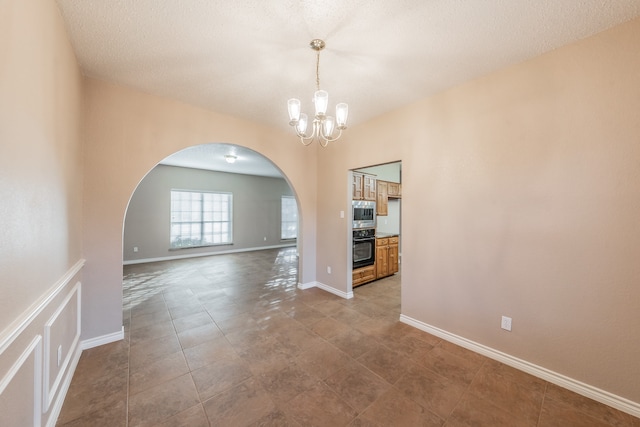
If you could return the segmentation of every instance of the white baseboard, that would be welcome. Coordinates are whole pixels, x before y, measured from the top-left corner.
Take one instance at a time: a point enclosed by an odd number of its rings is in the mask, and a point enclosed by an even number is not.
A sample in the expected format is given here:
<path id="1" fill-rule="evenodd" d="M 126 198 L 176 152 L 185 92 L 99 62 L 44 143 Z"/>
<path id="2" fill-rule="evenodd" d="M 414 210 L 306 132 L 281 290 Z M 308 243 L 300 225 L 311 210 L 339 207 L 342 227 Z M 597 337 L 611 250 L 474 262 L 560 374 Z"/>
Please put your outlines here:
<path id="1" fill-rule="evenodd" d="M 315 287 L 317 282 L 310 282 L 308 283 L 298 283 L 297 288 L 303 290 L 309 289 Z"/>
<path id="2" fill-rule="evenodd" d="M 451 333 L 401 314 L 400 321 L 428 333 L 512 367 L 589 398 L 627 413 L 636 417 L 640 417 L 640 403 L 634 402 L 606 391 L 581 382 L 545 368 L 526 361 Z"/>
<path id="3" fill-rule="evenodd" d="M 82 350 L 84 350 L 118 341 L 124 339 L 124 325 L 121 330 L 121 331 L 85 340 L 82 341 L 80 346 Z"/>
<path id="4" fill-rule="evenodd" d="M 315 281 L 303 284 L 299 283 L 298 288 L 303 290 L 312 288 L 316 287 L 331 293 L 345 299 L 352 299 L 354 295 L 352 291 L 350 292 L 344 292 L 327 285 L 320 282 Z"/>
<path id="5" fill-rule="evenodd" d="M 132 260 L 124 260 L 122 265 L 130 265 L 147 263 L 165 261 L 184 259 L 217 255 L 246 252 L 250 252 L 263 250 L 284 248 L 289 247 L 295 247 L 296 244 L 287 243 L 287 244 L 276 245 L 268 246 L 226 250 L 210 252 L 203 252 L 171 256 L 140 259 Z"/>

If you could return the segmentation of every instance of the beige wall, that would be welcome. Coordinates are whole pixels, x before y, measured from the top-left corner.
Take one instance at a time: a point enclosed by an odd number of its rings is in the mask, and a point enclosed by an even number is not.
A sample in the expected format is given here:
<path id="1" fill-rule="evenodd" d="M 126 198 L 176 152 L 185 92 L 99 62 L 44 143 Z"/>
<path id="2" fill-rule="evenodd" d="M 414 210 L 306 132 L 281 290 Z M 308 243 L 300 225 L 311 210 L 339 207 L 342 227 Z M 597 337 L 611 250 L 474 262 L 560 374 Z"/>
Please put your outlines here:
<path id="1" fill-rule="evenodd" d="M 84 87 L 54 1 L 3 0 L 0 5 L 0 211 L 5 225 L 0 246 L 0 336 L 65 275 L 65 287 L 8 351 L 0 352 L 1 376 L 20 354 L 27 354 L 26 367 L 42 349 L 42 343 L 30 348 L 28 334 L 43 335 L 42 325 L 58 306 L 72 318 L 74 313 L 64 294 L 77 299 L 71 288 L 82 279 L 83 337 L 92 338 L 119 332 L 122 322 L 122 231 L 126 206 L 138 183 L 159 160 L 185 147 L 212 142 L 236 143 L 262 153 L 282 169 L 297 195 L 301 210 L 301 283 L 319 282 L 346 292 L 349 278 L 347 220 L 338 214 L 349 207 L 348 169 L 398 160 L 403 161 L 403 315 L 413 318 L 640 403 L 639 363 L 640 235 L 638 220 L 640 185 L 640 52 L 640 19 L 589 39 L 453 89 L 349 130 L 340 142 L 322 150 L 301 147 L 290 134 L 99 81 L 86 80 Z M 18 371 L 11 389 L 21 396 L 37 372 Z M 513 317 L 513 333 L 499 330 L 500 315 Z M 29 416 L 31 396 L 13 414 Z M 82 257 L 88 260 L 81 276 L 74 269 Z"/>
<path id="2" fill-rule="evenodd" d="M 318 266 L 335 265 L 333 278 L 318 268 L 318 281 L 329 282 L 346 290 L 346 283 L 334 279 L 347 273 L 346 252 L 342 249 L 347 227 L 334 213 L 347 207 L 347 169 L 402 159 L 403 211 L 402 313 L 406 316 L 640 403 L 640 261 L 640 48 L 640 20 L 636 20 L 589 39 L 463 85 L 384 116 L 348 131 L 343 141 L 320 153 L 318 207 Z M 513 332 L 500 330 L 500 315 L 513 317 Z"/>
<path id="3" fill-rule="evenodd" d="M 82 173 L 81 160 L 82 78 L 55 2 L 49 1 L 1 0 L 0 7 L 0 215 L 3 223 L 0 243 L 0 388 L 0 424 L 7 427 L 45 424 L 55 417 L 64 397 L 63 384 L 70 379 L 79 351 L 78 317 L 82 260 Z M 61 349 L 61 363 L 57 363 L 57 348 Z"/>
<path id="4" fill-rule="evenodd" d="M 181 103 L 149 95 L 123 87 L 95 80 L 87 80 L 85 93 L 86 111 L 85 132 L 84 247 L 87 264 L 84 272 L 87 288 L 83 295 L 83 337 L 95 337 L 120 331 L 122 323 L 122 234 L 126 208 L 130 198 L 141 179 L 160 161 L 169 155 L 189 146 L 219 142 L 240 145 L 261 153 L 280 168 L 296 194 L 301 212 L 301 253 L 299 281 L 303 283 L 313 281 L 315 276 L 316 168 L 315 150 L 303 147 L 289 134 L 228 116 L 218 114 Z"/>
<path id="5" fill-rule="evenodd" d="M 0 201 L 0 215 L 3 225 L 0 249 L 0 332 L 7 327 L 59 279 L 81 256 L 81 194 L 82 184 L 80 127 L 81 111 L 81 76 L 56 6 L 53 2 L 41 2 L 10 0 L 0 2 Z"/>

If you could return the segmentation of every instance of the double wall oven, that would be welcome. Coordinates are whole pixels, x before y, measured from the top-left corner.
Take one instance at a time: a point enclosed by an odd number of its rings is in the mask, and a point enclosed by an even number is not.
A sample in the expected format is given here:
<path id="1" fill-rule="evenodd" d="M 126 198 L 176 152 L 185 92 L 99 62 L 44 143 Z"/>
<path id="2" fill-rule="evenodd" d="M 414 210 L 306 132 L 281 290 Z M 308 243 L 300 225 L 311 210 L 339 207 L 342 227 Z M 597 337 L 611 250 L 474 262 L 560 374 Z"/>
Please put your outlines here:
<path id="1" fill-rule="evenodd" d="M 376 207 L 374 201 L 353 201 L 353 210 L 352 214 L 353 222 L 353 269 L 369 266 L 375 264 L 375 243 Z"/>

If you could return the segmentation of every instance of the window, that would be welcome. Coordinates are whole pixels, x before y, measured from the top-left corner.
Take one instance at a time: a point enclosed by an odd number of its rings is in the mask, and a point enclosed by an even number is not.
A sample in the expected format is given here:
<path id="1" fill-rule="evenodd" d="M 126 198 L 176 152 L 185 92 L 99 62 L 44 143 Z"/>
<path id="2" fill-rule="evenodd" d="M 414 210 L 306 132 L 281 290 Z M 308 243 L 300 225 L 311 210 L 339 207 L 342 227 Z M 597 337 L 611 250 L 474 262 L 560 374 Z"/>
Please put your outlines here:
<path id="1" fill-rule="evenodd" d="M 281 201 L 281 239 L 293 239 L 297 238 L 297 229 L 298 217 L 297 204 L 295 198 L 291 196 L 282 196 Z"/>
<path id="2" fill-rule="evenodd" d="M 170 248 L 178 248 L 224 244 L 232 244 L 232 193 L 181 191 L 171 190 L 171 221 Z"/>

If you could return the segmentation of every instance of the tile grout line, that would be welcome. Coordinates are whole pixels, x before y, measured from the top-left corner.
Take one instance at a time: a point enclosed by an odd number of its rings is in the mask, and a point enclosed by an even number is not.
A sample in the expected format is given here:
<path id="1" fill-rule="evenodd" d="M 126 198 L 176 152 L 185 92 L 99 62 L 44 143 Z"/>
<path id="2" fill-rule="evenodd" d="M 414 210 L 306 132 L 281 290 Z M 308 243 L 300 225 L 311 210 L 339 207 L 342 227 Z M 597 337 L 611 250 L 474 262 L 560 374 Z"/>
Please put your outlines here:
<path id="1" fill-rule="evenodd" d="M 545 382 L 545 386 L 541 403 L 540 408 L 539 414 L 538 415 L 538 419 L 536 423 L 536 426 L 539 426 L 541 421 L 542 415 L 542 411 L 544 407 L 545 401 L 547 397 L 547 392 L 549 384 L 548 382 Z"/>

